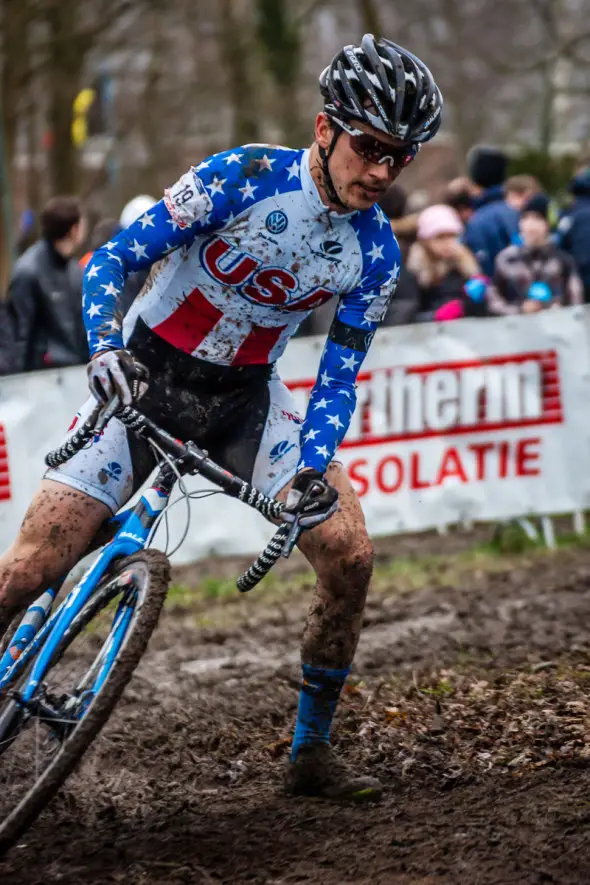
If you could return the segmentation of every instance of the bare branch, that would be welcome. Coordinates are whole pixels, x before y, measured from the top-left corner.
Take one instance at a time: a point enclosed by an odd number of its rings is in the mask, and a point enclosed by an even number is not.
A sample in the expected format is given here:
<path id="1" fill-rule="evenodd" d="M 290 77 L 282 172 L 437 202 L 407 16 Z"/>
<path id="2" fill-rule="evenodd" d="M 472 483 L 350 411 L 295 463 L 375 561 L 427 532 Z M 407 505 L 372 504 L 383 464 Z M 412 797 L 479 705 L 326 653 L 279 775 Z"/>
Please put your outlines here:
<path id="1" fill-rule="evenodd" d="M 587 65 L 589 60 L 584 61 L 577 59 L 573 50 L 582 43 L 590 40 L 590 31 L 585 31 L 565 40 L 559 45 L 545 55 L 530 62 L 522 64 L 516 64 L 492 59 L 493 66 L 498 72 L 506 74 L 524 74 L 542 70 L 562 59 L 578 60 Z"/>
<path id="2" fill-rule="evenodd" d="M 293 18 L 293 25 L 298 28 L 305 20 L 310 18 L 321 7 L 326 5 L 329 0 L 310 0 L 307 6 L 298 15 Z"/>
<path id="3" fill-rule="evenodd" d="M 120 0 L 120 2 L 114 4 L 108 12 L 102 15 L 99 22 L 81 31 L 79 38 L 82 43 L 88 48 L 92 47 L 97 40 L 111 27 L 137 5 L 135 0 Z"/>
<path id="4" fill-rule="evenodd" d="M 555 8 L 552 0 L 530 0 L 531 4 L 537 13 L 551 42 L 555 42 L 555 38 L 559 35 L 559 31 L 555 15 Z"/>

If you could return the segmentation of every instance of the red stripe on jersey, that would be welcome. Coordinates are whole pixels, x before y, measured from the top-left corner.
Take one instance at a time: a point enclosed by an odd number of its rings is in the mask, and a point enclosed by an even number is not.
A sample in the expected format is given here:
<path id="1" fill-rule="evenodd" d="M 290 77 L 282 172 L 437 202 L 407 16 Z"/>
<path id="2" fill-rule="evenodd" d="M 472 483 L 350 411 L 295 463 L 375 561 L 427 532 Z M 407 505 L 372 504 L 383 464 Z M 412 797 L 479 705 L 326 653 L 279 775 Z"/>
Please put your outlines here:
<path id="1" fill-rule="evenodd" d="M 154 332 L 176 348 L 187 353 L 192 353 L 207 336 L 223 316 L 223 312 L 216 308 L 203 294 L 199 289 L 195 288 L 187 297 L 185 301 L 165 320 L 153 328 Z"/>
<path id="2" fill-rule="evenodd" d="M 268 364 L 270 353 L 276 344 L 286 326 L 268 328 L 253 324 L 251 330 L 238 349 L 235 357 L 231 365 L 260 364 Z"/>

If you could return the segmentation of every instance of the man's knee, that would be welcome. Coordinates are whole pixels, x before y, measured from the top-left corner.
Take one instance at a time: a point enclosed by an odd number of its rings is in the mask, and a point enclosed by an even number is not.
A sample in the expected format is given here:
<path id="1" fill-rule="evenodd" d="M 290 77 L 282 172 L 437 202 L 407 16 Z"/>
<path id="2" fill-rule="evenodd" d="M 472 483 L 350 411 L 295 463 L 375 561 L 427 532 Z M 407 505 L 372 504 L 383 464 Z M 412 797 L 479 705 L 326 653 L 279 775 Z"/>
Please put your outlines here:
<path id="1" fill-rule="evenodd" d="M 31 544 L 20 544 L 16 543 L 0 560 L 0 598 L 10 605 L 17 605 L 20 601 L 24 604 L 29 602 L 29 594 L 34 595 L 41 587 L 48 586 L 59 577 L 59 572 L 53 563 L 44 556 L 38 546 Z"/>
<path id="2" fill-rule="evenodd" d="M 323 537 L 315 539 L 311 550 L 305 551 L 323 584 L 347 592 L 355 590 L 364 594 L 371 579 L 374 557 L 374 548 L 363 523 L 356 523 L 351 526 L 335 526 L 329 530 L 327 524 L 322 533 Z"/>
<path id="3" fill-rule="evenodd" d="M 332 549 L 329 558 L 338 563 L 338 568 L 343 578 L 355 586 L 367 588 L 372 574 L 374 559 L 374 547 L 364 528 L 359 533 L 340 540 Z"/>
<path id="4" fill-rule="evenodd" d="M 108 509 L 101 503 L 80 492 L 51 481 L 45 481 L 33 500 L 26 514 L 18 536 L 11 548 L 0 560 L 0 598 L 16 603 L 24 603 L 30 594 L 54 583 L 71 569 L 84 553 L 102 521 L 108 516 Z"/>

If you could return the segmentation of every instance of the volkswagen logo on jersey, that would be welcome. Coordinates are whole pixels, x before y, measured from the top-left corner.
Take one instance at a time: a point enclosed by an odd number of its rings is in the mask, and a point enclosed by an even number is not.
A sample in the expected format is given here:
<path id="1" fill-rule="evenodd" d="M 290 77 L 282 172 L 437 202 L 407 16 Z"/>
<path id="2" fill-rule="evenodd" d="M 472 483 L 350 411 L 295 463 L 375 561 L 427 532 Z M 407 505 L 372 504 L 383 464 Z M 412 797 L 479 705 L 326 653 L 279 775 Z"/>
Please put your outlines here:
<path id="1" fill-rule="evenodd" d="M 295 443 L 291 443 L 287 440 L 283 440 L 278 443 L 270 450 L 270 454 L 271 464 L 275 464 L 288 452 L 295 447 Z"/>
<path id="2" fill-rule="evenodd" d="M 268 231 L 275 235 L 280 234 L 285 231 L 288 225 L 288 217 L 282 210 L 276 210 L 271 212 L 267 215 L 265 224 Z"/>
<path id="3" fill-rule="evenodd" d="M 341 254 L 343 250 L 342 244 L 336 241 L 327 240 L 322 242 L 320 246 L 320 250 L 327 256 L 335 256 Z"/>

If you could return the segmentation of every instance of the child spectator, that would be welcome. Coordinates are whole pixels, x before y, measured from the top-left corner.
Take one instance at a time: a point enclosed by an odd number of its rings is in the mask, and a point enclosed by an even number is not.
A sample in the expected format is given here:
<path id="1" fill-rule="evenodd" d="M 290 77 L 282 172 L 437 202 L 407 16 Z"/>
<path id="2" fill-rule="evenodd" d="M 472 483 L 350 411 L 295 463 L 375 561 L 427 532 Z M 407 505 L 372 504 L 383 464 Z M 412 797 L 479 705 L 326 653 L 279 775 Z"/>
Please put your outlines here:
<path id="1" fill-rule="evenodd" d="M 509 177 L 504 184 L 505 202 L 520 214 L 528 201 L 536 194 L 542 192 L 542 188 L 540 183 L 537 178 L 531 175 L 522 174 Z"/>
<path id="2" fill-rule="evenodd" d="M 407 265 L 410 276 L 414 282 L 418 312 L 416 319 L 420 321 L 454 319 L 465 316 L 481 316 L 486 314 L 485 301 L 486 281 L 474 256 L 458 239 L 463 231 L 463 225 L 456 211 L 448 205 L 438 204 L 423 210 L 418 219 L 417 241 L 410 249 Z"/>
<path id="3" fill-rule="evenodd" d="M 492 284 L 488 287 L 487 300 L 490 313 L 500 315 L 535 312 L 548 307 L 572 305 L 583 303 L 583 286 L 572 258 L 559 248 L 551 239 L 548 217 L 549 199 L 544 193 L 538 193 L 531 197 L 523 207 L 520 217 L 519 228 L 522 244 L 509 246 L 497 256 Z"/>
<path id="4" fill-rule="evenodd" d="M 456 210 L 463 224 L 466 225 L 470 220 L 474 211 L 474 195 L 473 187 L 470 181 L 467 177 L 463 176 L 454 179 L 449 182 L 447 186 L 443 202 Z"/>

